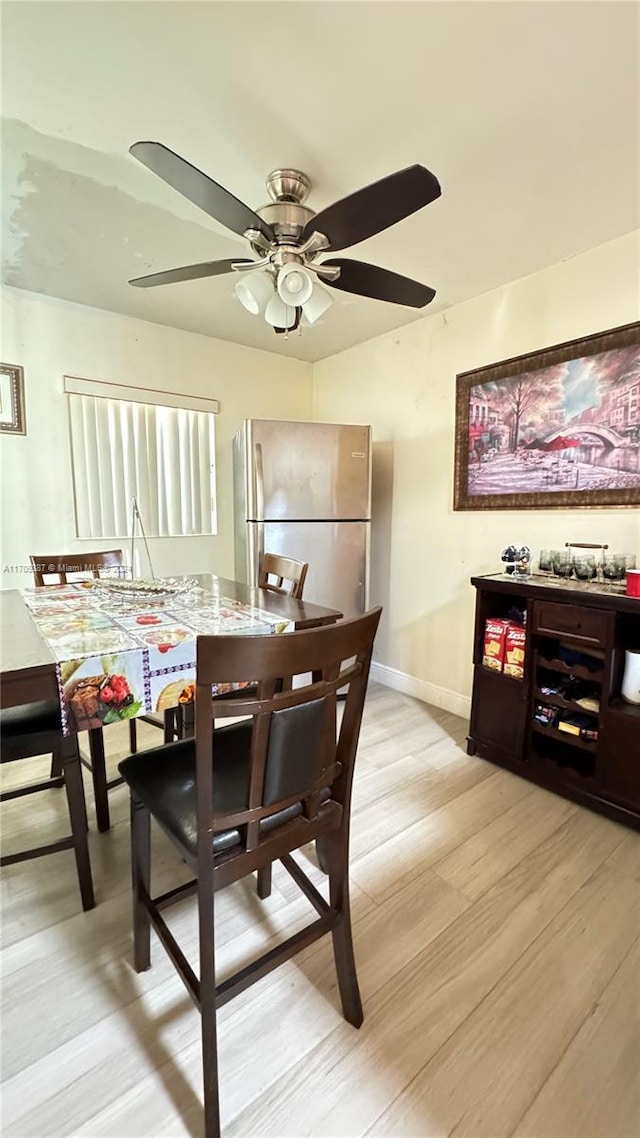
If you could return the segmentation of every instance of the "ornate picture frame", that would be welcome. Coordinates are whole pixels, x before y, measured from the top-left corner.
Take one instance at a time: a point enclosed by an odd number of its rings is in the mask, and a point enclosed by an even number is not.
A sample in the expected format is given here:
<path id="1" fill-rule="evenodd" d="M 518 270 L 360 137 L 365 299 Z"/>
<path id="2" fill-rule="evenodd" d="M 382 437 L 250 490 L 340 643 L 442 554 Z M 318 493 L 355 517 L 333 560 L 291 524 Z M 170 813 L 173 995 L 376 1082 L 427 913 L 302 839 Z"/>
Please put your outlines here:
<path id="1" fill-rule="evenodd" d="M 493 509 L 577 508 L 640 505 L 640 321 L 460 374 L 456 378 L 456 428 L 454 482 L 454 510 Z"/>
<path id="2" fill-rule="evenodd" d="M 24 372 L 22 367 L 17 365 L 0 364 L 0 432 L 25 435 L 26 431 L 24 396 Z"/>

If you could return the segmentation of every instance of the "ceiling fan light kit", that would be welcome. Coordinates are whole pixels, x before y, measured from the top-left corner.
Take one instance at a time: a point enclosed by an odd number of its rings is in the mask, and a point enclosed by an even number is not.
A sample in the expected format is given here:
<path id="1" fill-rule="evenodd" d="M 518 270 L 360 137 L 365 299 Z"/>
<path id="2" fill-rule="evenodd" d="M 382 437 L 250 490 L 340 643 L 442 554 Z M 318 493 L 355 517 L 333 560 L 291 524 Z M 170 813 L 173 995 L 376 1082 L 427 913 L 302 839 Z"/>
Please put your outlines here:
<path id="1" fill-rule="evenodd" d="M 139 288 L 236 272 L 244 273 L 234 288 L 237 297 L 249 313 L 263 316 L 278 334 L 298 328 L 303 313 L 306 323 L 315 324 L 334 300 L 316 281 L 345 292 L 417 308 L 430 304 L 436 294 L 432 288 L 377 266 L 346 258 L 321 261 L 317 259 L 370 238 L 440 197 L 441 187 L 433 174 L 421 165 L 410 166 L 367 186 L 317 213 L 304 204 L 312 184 L 306 174 L 290 168 L 273 171 L 266 180 L 270 203 L 254 211 L 213 180 L 161 143 L 143 140 L 129 148 L 132 155 L 189 200 L 249 243 L 253 260 L 241 259 L 210 262 L 152 274 L 128 282 Z"/>
<path id="2" fill-rule="evenodd" d="M 263 315 L 266 322 L 276 329 L 290 331 L 299 326 L 301 311 L 304 315 L 306 325 L 312 325 L 326 312 L 334 301 L 327 291 L 314 281 L 312 275 L 295 262 L 288 262 L 277 273 L 271 268 L 247 273 L 235 284 L 235 294 L 245 309 L 253 315 Z"/>

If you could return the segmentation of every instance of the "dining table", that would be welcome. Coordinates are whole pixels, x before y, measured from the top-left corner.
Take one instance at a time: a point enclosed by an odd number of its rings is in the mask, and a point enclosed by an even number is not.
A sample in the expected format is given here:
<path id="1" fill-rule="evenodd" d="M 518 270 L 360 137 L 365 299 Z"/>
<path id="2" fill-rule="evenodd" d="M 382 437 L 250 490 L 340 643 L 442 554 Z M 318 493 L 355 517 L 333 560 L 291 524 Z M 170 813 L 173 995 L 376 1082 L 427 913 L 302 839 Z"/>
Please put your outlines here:
<path id="1" fill-rule="evenodd" d="M 213 574 L 200 574 L 189 577 L 157 578 L 136 589 L 136 582 L 93 580 L 20 590 L 0 590 L 0 709 L 47 700 L 60 701 L 65 763 L 78 761 L 77 733 L 104 728 L 117 722 L 164 711 L 188 701 L 195 682 L 197 636 L 231 633 L 244 635 L 281 633 L 333 624 L 344 615 L 338 610 Z M 108 828 L 107 784 L 105 775 L 93 783 L 98 829 Z"/>

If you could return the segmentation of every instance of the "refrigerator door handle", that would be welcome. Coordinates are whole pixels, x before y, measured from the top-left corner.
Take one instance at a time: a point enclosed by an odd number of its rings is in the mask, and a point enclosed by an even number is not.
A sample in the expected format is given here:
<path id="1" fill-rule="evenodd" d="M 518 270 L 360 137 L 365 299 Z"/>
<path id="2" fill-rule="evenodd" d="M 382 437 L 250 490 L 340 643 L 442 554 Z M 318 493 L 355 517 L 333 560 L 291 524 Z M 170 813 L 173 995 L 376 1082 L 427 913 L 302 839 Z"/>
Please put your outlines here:
<path id="1" fill-rule="evenodd" d="M 264 521 L 264 485 L 263 462 L 262 444 L 256 443 L 254 446 L 254 483 L 256 514 L 256 520 Z"/>

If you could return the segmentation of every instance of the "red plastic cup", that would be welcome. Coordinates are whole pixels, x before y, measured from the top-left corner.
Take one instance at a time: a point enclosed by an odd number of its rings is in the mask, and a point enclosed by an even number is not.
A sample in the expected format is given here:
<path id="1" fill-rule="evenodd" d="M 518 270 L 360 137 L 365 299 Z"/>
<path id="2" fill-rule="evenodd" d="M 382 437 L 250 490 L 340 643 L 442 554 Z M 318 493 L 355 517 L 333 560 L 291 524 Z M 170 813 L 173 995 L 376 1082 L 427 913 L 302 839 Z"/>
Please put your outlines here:
<path id="1" fill-rule="evenodd" d="M 627 595 L 640 598 L 640 569 L 632 569 L 626 571 L 626 591 Z"/>

